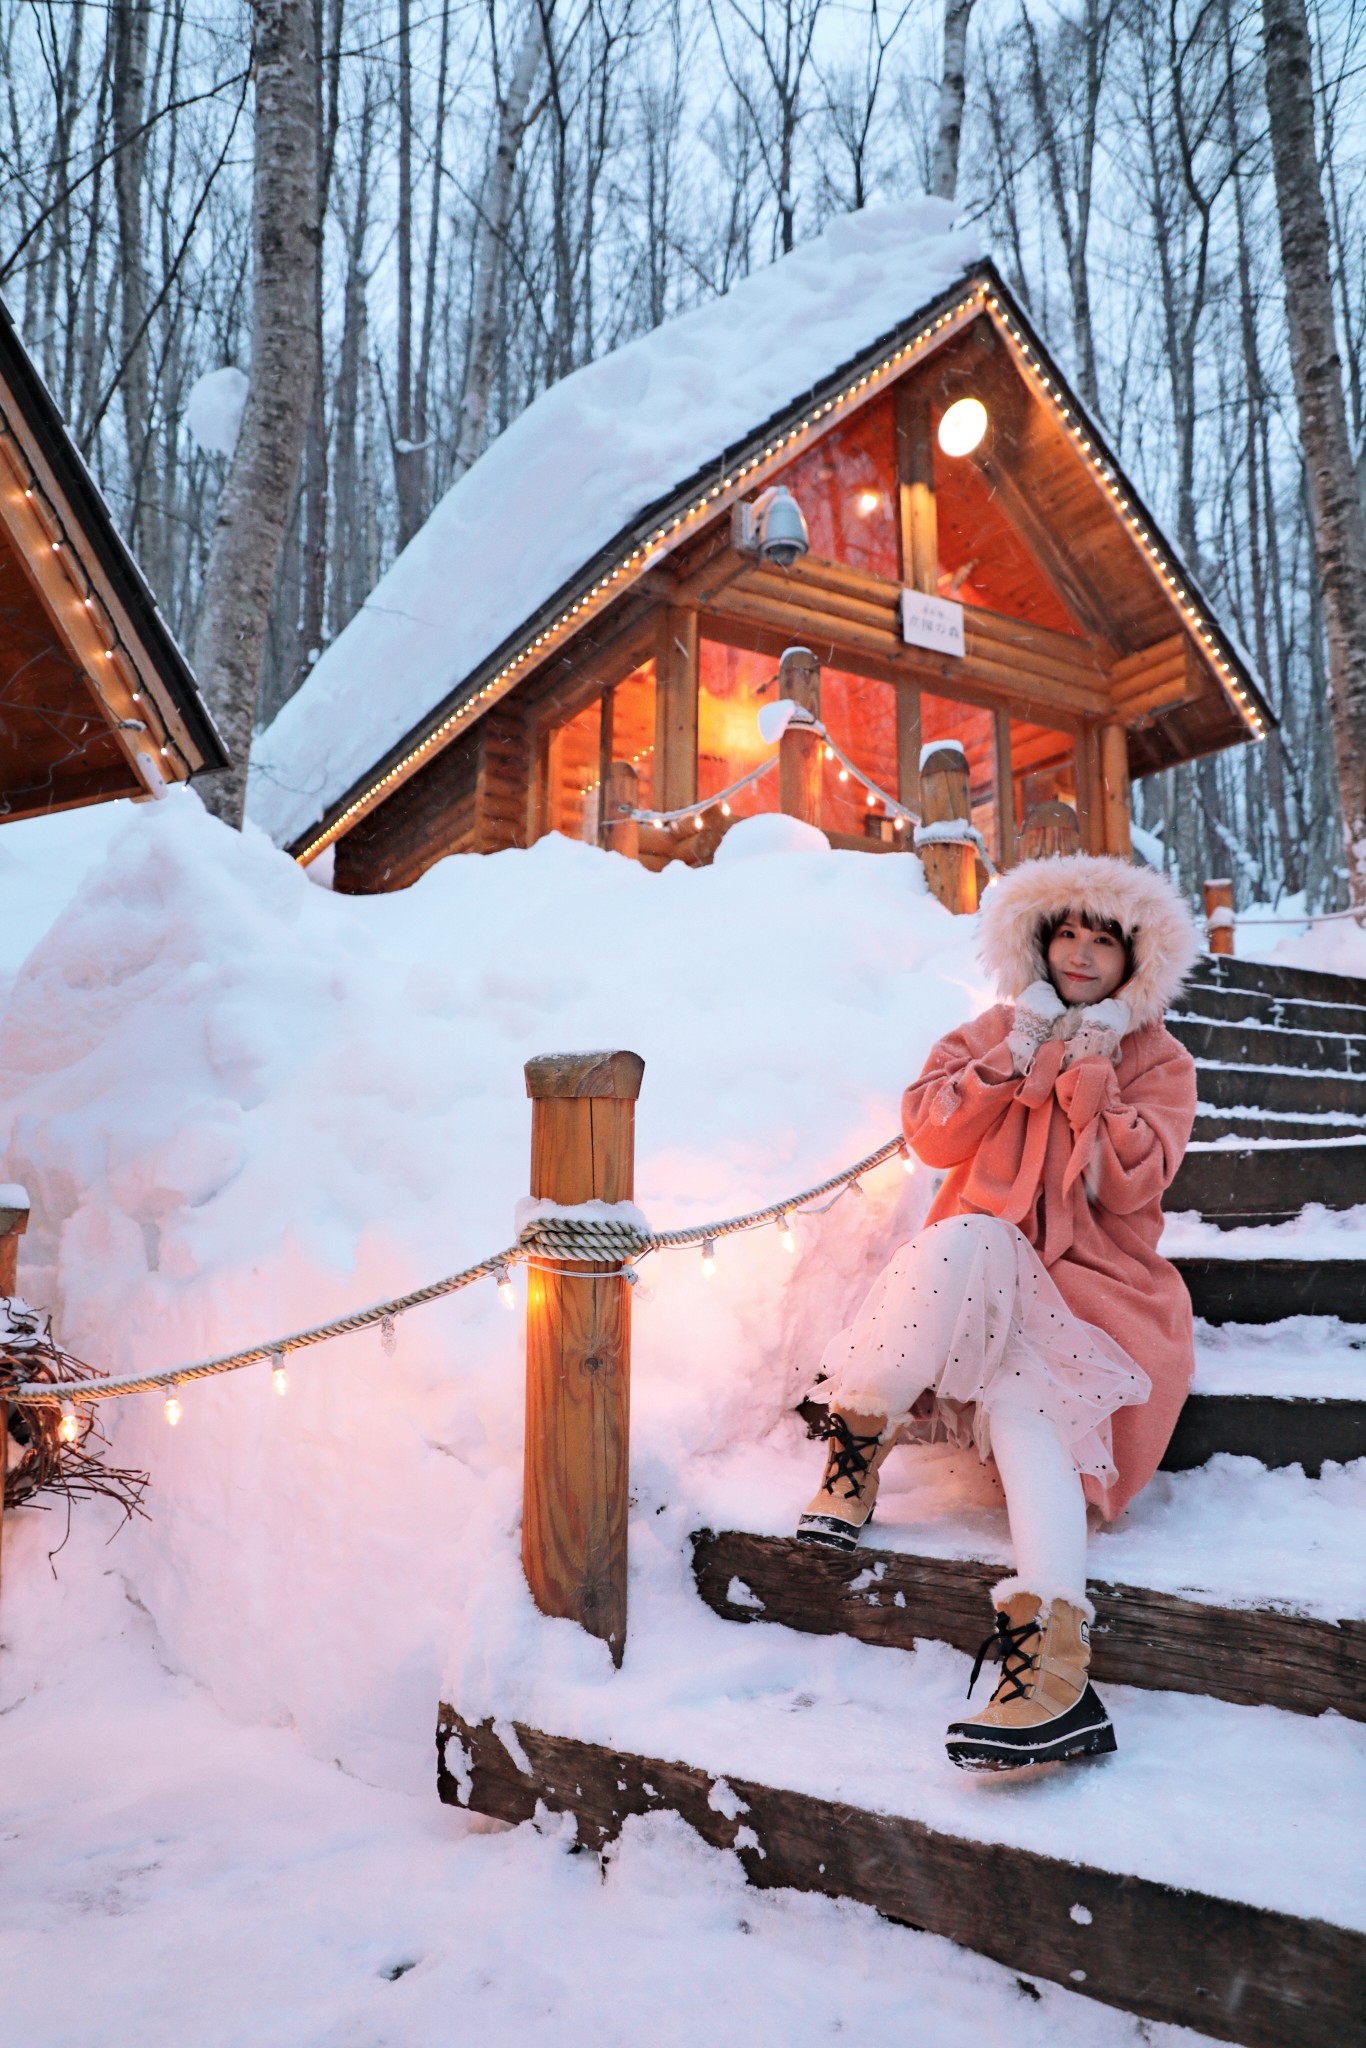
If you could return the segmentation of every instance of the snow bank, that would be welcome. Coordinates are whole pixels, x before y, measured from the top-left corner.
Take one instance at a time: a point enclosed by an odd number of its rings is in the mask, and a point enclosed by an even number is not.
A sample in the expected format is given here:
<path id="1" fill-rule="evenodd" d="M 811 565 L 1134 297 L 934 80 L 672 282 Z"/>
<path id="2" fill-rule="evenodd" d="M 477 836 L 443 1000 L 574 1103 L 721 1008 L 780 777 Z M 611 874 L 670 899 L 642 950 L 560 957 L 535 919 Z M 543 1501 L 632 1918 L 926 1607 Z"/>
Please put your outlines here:
<path id="1" fill-rule="evenodd" d="M 724 296 L 671 321 L 565 378 L 536 400 L 449 492 L 253 748 L 251 816 L 280 844 L 291 843 L 606 544 L 651 505 L 952 285 L 982 254 L 977 230 L 955 229 L 949 202 L 924 198 L 835 218 L 819 237 L 737 284 Z"/>
<path id="2" fill-rule="evenodd" d="M 899 1092 L 935 1036 L 984 1003 L 969 921 L 952 919 L 926 892 L 914 858 L 872 860 L 814 845 L 664 874 L 555 836 L 529 851 L 444 861 L 409 892 L 360 900 L 318 890 L 258 832 L 238 837 L 207 816 L 192 793 L 132 811 L 97 869 L 19 973 L 0 1032 L 0 1089 L 8 1124 L 0 1176 L 25 1182 L 35 1206 L 22 1264 L 25 1292 L 54 1308 L 66 1344 L 112 1372 L 169 1365 L 267 1338 L 430 1279 L 510 1243 L 526 1182 L 529 1122 L 520 1065 L 530 1054 L 613 1043 L 644 1054 L 636 1200 L 660 1228 L 738 1212 L 809 1185 L 892 1134 Z M 155 1396 L 118 1404 L 115 1455 L 152 1469 L 154 1524 L 120 1538 L 118 1561 L 159 1626 L 169 1657 L 241 1718 L 298 1725 L 310 1748 L 379 1783 L 425 1785 L 441 1665 L 454 1650 L 477 1665 L 608 1670 L 601 1646 L 533 1613 L 518 1564 L 522 1379 L 518 1325 L 488 1283 L 404 1319 L 392 1358 L 373 1332 L 294 1358 L 282 1401 L 265 1366 L 182 1390 L 184 1421 L 169 1430 Z M 668 1533 L 675 1577 L 683 1571 L 682 1467 L 774 1429 L 873 1269 L 924 1211 L 928 1179 L 892 1163 L 819 1222 L 799 1222 L 795 1261 L 772 1230 L 724 1244 L 711 1283 L 693 1252 L 654 1259 L 637 1315 L 632 1457 L 638 1519 Z"/>

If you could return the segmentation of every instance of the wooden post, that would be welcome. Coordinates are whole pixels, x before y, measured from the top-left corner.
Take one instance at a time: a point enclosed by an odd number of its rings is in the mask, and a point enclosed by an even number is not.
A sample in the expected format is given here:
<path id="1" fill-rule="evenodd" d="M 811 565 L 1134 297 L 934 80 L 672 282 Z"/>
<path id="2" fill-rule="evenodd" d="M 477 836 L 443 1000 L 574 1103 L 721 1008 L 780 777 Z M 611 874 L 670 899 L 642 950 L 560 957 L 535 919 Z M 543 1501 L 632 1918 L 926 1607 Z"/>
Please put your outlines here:
<path id="1" fill-rule="evenodd" d="M 1014 864 L 1016 838 L 1015 793 L 1013 773 L 1010 713 L 1004 708 L 998 708 L 994 715 L 994 763 L 996 787 L 998 831 L 997 863 L 1003 870 Z"/>
<path id="2" fill-rule="evenodd" d="M 958 746 L 941 746 L 927 753 L 921 769 L 922 818 L 925 825 L 971 822 L 970 782 L 966 756 Z M 954 914 L 967 914 L 976 910 L 978 903 L 976 843 L 965 841 L 931 841 L 917 847 L 931 892 Z"/>
<path id="3" fill-rule="evenodd" d="M 654 782 L 654 809 L 678 810 L 697 802 L 698 744 L 699 644 L 698 612 L 671 605 L 660 612 L 656 650 L 656 700 Z"/>
<path id="4" fill-rule="evenodd" d="M 817 827 L 821 826 L 822 738 L 810 728 L 793 722 L 782 735 L 779 748 L 780 803 L 782 811 Z M 820 667 L 816 656 L 804 647 L 787 648 L 779 661 L 778 698 L 791 700 L 818 720 L 821 712 Z"/>
<path id="5" fill-rule="evenodd" d="M 1110 722 L 1100 729 L 1100 762 L 1105 849 L 1108 853 L 1132 858 L 1130 794 L 1127 730 L 1121 722 Z"/>
<path id="6" fill-rule="evenodd" d="M 27 1231 L 30 1211 L 27 1195 L 21 1188 L 11 1186 L 0 1190 L 0 1296 L 14 1296 L 17 1292 L 18 1239 Z M 0 1396 L 0 1574 L 3 1570 L 4 1483 L 7 1469 L 9 1402 Z"/>
<path id="7" fill-rule="evenodd" d="M 609 1265 L 553 1261 L 564 1272 L 528 1267 L 526 1431 L 522 1555 L 528 1584 L 542 1612 L 572 1619 L 608 1643 L 615 1664 L 621 1663 L 626 1633 L 629 1424 L 630 1289 Z M 630 1200 L 634 1191 L 634 1107 L 643 1074 L 643 1059 L 628 1051 L 544 1056 L 525 1066 L 527 1092 L 532 1101 L 531 1194 L 561 1204 Z"/>
<path id="8" fill-rule="evenodd" d="M 1077 735 L 1075 754 L 1076 773 L 1077 814 L 1083 850 L 1089 854 L 1100 854 L 1104 849 L 1098 738 L 1095 727 L 1088 723 Z"/>
<path id="9" fill-rule="evenodd" d="M 1070 805 L 1055 800 L 1032 806 L 1025 816 L 1018 845 L 1018 859 L 1022 861 L 1077 853 L 1082 850 L 1081 836 L 1076 813 Z"/>
<path id="10" fill-rule="evenodd" d="M 639 851 L 639 822 L 627 814 L 638 805 L 639 775 L 634 763 L 617 760 L 611 763 L 604 786 L 602 815 L 600 822 L 600 843 L 606 848 L 635 859 Z"/>
<path id="11" fill-rule="evenodd" d="M 1231 879 L 1207 880 L 1203 886 L 1204 902 L 1207 925 L 1208 952 L 1212 955 L 1233 956 L 1235 927 L 1233 903 L 1233 889 Z"/>
<path id="12" fill-rule="evenodd" d="M 904 379 L 896 386 L 895 414 L 898 484 L 898 537 L 901 580 L 904 586 L 934 596 L 938 591 L 939 560 L 931 411 L 928 396 Z M 917 812 L 921 807 L 920 776 L 921 725 L 920 686 L 905 683 L 897 685 L 898 793 L 901 802 Z"/>

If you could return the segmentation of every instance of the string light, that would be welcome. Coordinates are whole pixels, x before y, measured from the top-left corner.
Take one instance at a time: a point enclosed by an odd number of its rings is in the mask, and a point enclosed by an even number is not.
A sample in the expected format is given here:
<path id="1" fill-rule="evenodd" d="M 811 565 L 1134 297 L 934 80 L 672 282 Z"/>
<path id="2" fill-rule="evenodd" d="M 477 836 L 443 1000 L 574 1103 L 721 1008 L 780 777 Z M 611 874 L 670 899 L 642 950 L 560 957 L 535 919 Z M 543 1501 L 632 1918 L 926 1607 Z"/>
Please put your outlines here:
<path id="1" fill-rule="evenodd" d="M 65 1399 L 61 1404 L 58 1432 L 59 1440 L 67 1446 L 76 1444 L 79 1431 L 79 1419 L 73 1403 Z"/>
<path id="2" fill-rule="evenodd" d="M 908 1142 L 903 1138 L 898 1148 L 904 1171 L 908 1176 L 914 1173 L 917 1163 Z"/>
<path id="3" fill-rule="evenodd" d="M 167 1424 L 174 1428 L 179 1424 L 182 1414 L 182 1407 L 179 1399 L 175 1394 L 169 1394 L 164 1403 L 164 1414 Z"/>
<path id="4" fill-rule="evenodd" d="M 283 1351 L 277 1350 L 272 1353 L 272 1384 L 277 1395 L 283 1397 L 288 1392 L 288 1375 Z"/>
<path id="5" fill-rule="evenodd" d="M 506 1309 L 515 1310 L 516 1300 L 513 1282 L 507 1266 L 499 1267 L 496 1277 L 496 1285 L 499 1298 Z"/>
<path id="6" fill-rule="evenodd" d="M 784 1250 L 790 1254 L 795 1254 L 797 1247 L 790 1214 L 785 1211 L 777 1220 L 781 1243 Z"/>
<path id="7" fill-rule="evenodd" d="M 704 1277 L 710 1280 L 714 1275 L 716 1267 L 715 1239 L 708 1238 L 703 1241 L 701 1265 Z"/>

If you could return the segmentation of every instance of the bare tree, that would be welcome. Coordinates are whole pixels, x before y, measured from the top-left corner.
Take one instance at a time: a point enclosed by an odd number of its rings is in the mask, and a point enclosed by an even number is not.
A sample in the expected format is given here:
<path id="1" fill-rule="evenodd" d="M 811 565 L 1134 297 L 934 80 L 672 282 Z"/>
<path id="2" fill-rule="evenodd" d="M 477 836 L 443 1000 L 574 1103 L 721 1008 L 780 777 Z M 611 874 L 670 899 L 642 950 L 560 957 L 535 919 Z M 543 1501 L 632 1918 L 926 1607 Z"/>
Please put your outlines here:
<path id="1" fill-rule="evenodd" d="M 1295 393 L 1313 511 L 1315 551 L 1322 590 L 1334 745 L 1352 902 L 1366 902 L 1366 528 L 1353 467 L 1333 309 L 1328 230 L 1315 139 L 1311 45 L 1303 0 L 1263 0 L 1262 17 L 1266 86 Z"/>
<path id="2" fill-rule="evenodd" d="M 222 819 L 241 825 L 267 612 L 305 439 L 315 378 L 314 269 L 320 258 L 316 57 L 312 0 L 252 0 L 256 97 L 253 208 L 253 295 L 250 387 L 237 445 L 220 499 L 206 574 L 195 651 L 198 674 L 232 757 L 232 767 L 205 782 L 205 801 Z"/>
<path id="3" fill-rule="evenodd" d="M 975 0 L 945 0 L 942 73 L 937 112 L 937 129 L 931 188 L 933 195 L 951 200 L 956 196 L 960 144 L 965 96 L 967 34 Z"/>

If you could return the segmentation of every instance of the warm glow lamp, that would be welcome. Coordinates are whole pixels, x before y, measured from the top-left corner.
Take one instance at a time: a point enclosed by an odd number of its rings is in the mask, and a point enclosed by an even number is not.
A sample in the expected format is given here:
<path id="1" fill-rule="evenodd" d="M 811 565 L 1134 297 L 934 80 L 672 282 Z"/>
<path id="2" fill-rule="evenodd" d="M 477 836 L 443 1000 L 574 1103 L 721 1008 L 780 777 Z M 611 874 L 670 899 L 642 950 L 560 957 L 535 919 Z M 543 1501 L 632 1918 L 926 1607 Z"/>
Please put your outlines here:
<path id="1" fill-rule="evenodd" d="M 977 398 L 963 398 L 952 403 L 941 417 L 938 432 L 939 445 L 946 455 L 956 457 L 968 455 L 979 446 L 985 436 L 989 422 L 985 406 Z"/>

